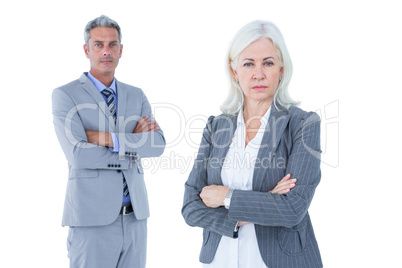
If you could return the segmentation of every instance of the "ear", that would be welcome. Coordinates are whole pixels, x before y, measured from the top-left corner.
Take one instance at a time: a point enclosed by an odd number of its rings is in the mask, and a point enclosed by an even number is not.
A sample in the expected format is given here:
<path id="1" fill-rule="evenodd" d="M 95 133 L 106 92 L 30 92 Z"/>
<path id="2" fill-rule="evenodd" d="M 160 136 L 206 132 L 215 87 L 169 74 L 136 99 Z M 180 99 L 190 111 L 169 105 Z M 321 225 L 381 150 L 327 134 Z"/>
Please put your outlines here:
<path id="1" fill-rule="evenodd" d="M 83 47 L 86 57 L 89 58 L 89 50 L 86 44 L 84 44 Z"/>
<path id="2" fill-rule="evenodd" d="M 231 63 L 230 61 L 229 66 L 233 76 L 236 81 L 238 80 L 237 75 L 236 69 L 235 71 L 232 67 L 232 63 L 231 65 L 232 61 Z"/>
<path id="3" fill-rule="evenodd" d="M 280 72 L 280 77 L 283 77 L 284 69 L 284 67 L 281 67 Z"/>
<path id="4" fill-rule="evenodd" d="M 119 58 L 121 58 L 123 50 L 123 46 L 121 43 L 120 48 Z"/>

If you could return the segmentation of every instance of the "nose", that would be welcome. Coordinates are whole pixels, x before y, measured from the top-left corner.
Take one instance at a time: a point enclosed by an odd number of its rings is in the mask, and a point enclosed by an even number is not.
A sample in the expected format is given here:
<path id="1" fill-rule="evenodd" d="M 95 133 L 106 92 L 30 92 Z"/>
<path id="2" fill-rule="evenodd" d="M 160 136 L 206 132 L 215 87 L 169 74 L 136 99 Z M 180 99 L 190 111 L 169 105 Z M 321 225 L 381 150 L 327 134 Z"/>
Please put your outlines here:
<path id="1" fill-rule="evenodd" d="M 106 56 L 110 55 L 110 50 L 108 46 L 105 46 L 103 51 L 103 55 Z"/>
<path id="2" fill-rule="evenodd" d="M 259 80 L 263 80 L 265 77 L 265 75 L 261 67 L 256 67 L 254 71 L 253 78 L 254 79 Z"/>

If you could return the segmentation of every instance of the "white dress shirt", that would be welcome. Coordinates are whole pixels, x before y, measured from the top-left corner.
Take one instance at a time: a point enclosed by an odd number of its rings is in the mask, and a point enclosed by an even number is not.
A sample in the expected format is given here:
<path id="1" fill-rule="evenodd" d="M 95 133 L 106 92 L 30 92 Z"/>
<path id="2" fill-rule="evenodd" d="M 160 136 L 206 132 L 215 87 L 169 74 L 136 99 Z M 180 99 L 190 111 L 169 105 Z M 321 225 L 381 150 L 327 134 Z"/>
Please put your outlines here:
<path id="1" fill-rule="evenodd" d="M 254 166 L 265 130 L 269 119 L 271 107 L 261 119 L 261 125 L 255 137 L 245 147 L 246 135 L 246 128 L 242 111 L 240 111 L 237 121 L 237 127 L 222 168 L 221 175 L 222 181 L 224 186 L 242 190 L 252 190 Z M 254 224 L 249 223 L 239 228 L 238 239 L 222 236 L 222 237 L 213 261 L 209 264 L 204 264 L 203 268 L 267 268 L 261 257 L 255 232 Z"/>

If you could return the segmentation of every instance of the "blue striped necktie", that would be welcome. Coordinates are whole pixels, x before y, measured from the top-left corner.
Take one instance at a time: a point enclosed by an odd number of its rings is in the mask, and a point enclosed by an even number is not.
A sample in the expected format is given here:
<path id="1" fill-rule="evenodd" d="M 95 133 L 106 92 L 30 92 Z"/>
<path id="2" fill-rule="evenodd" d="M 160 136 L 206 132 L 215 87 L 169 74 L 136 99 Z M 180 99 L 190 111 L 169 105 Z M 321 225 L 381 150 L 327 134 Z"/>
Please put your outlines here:
<path id="1" fill-rule="evenodd" d="M 112 89 L 108 88 L 107 88 L 103 90 L 102 89 L 102 94 L 106 97 L 107 101 L 107 105 L 112 116 L 114 121 L 114 124 L 116 124 L 117 118 L 116 113 L 116 109 L 114 97 L 114 93 Z M 125 179 L 123 172 L 123 193 L 126 197 L 127 196 L 129 192 L 126 180 Z"/>
<path id="2" fill-rule="evenodd" d="M 116 114 L 116 110 L 114 97 L 114 93 L 112 89 L 108 88 L 104 89 L 102 92 L 102 94 L 106 97 L 107 101 L 107 105 L 111 114 L 112 114 L 114 121 L 115 125 L 116 123 L 116 118 L 117 120 Z"/>

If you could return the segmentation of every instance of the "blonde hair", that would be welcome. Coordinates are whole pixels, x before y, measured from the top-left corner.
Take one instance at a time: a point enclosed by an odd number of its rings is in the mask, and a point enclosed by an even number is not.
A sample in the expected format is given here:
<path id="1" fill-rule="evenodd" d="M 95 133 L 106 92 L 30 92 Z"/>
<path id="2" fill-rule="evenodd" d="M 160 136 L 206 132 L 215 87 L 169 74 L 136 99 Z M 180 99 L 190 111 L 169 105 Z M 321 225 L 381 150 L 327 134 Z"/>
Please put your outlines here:
<path id="1" fill-rule="evenodd" d="M 233 115 L 238 113 L 244 104 L 244 98 L 243 93 L 239 85 L 234 78 L 231 68 L 236 71 L 237 62 L 238 58 L 242 51 L 252 43 L 262 38 L 266 38 L 272 41 L 273 45 L 277 48 L 278 54 L 283 71 L 283 75 L 274 95 L 274 104 L 277 110 L 283 109 L 288 109 L 292 106 L 300 104 L 289 97 L 288 87 L 292 74 L 292 63 L 282 35 L 277 27 L 272 22 L 259 20 L 249 23 L 240 29 L 231 42 L 226 60 L 226 71 L 229 76 L 230 84 L 229 94 L 224 102 L 220 107 L 223 113 Z"/>

